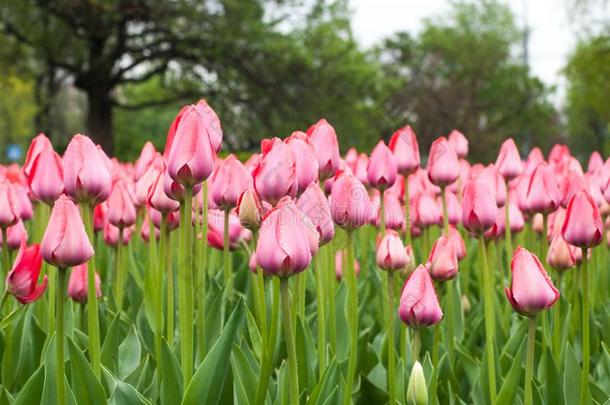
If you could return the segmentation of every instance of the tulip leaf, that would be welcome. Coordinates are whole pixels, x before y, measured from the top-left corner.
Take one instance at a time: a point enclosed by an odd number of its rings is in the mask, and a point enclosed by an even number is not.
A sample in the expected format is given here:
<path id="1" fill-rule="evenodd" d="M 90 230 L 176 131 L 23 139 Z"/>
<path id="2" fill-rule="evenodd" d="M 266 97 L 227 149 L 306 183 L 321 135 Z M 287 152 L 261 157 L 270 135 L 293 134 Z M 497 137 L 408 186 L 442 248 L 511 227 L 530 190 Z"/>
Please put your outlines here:
<path id="1" fill-rule="evenodd" d="M 259 328 L 254 317 L 249 309 L 246 312 L 246 317 L 248 330 L 251 343 L 258 360 L 261 361 L 262 357 L 262 338 L 260 333 Z"/>
<path id="2" fill-rule="evenodd" d="M 44 378 L 45 378 L 44 365 L 41 365 L 31 376 L 26 383 L 21 389 L 17 395 L 13 403 L 15 405 L 24 405 L 37 404 L 41 402 L 41 398 L 43 390 Z"/>
<path id="3" fill-rule="evenodd" d="M 581 370 L 570 343 L 568 343 L 566 349 L 563 378 L 563 384 L 564 400 L 566 404 L 575 404 L 579 403 L 581 382 L 580 383 L 581 374 Z"/>
<path id="4" fill-rule="evenodd" d="M 545 403 L 551 404 L 564 405 L 564 400 L 561 387 L 561 377 L 556 362 L 549 347 L 547 347 L 547 353 L 545 361 L 546 370 L 545 377 L 544 394 L 545 392 Z"/>
<path id="5" fill-rule="evenodd" d="M 111 371 L 116 371 L 117 363 L 119 340 L 120 314 L 116 314 L 115 318 L 112 321 L 108 330 L 101 349 L 101 362 Z"/>
<path id="6" fill-rule="evenodd" d="M 251 368 L 248 360 L 240 347 L 234 344 L 233 350 L 233 354 L 231 357 L 231 361 L 237 398 L 237 403 L 250 404 L 250 398 L 255 398 L 258 380 L 256 375 Z"/>
<path id="7" fill-rule="evenodd" d="M 12 323 L 18 316 L 22 315 L 25 311 L 22 310 L 26 306 L 20 305 L 12 311 L 7 315 L 0 321 L 0 331 L 2 331 Z"/>
<path id="8" fill-rule="evenodd" d="M 161 405 L 171 405 L 178 404 L 182 397 L 183 379 L 179 363 L 174 352 L 171 349 L 165 339 L 163 339 L 162 346 L 162 366 Z"/>
<path id="9" fill-rule="evenodd" d="M 114 390 L 108 402 L 109 405 L 123 405 L 127 404 L 134 405 L 152 405 L 151 401 L 147 399 L 140 393 L 131 385 L 116 379 L 116 385 Z"/>
<path id="10" fill-rule="evenodd" d="M 129 375 L 136 370 L 140 362 L 141 354 L 141 346 L 135 327 L 132 327 L 123 342 L 119 345 L 118 352 L 118 375 L 120 379 L 124 379 Z"/>
<path id="11" fill-rule="evenodd" d="M 336 360 L 333 360 L 328 366 L 320 379 L 312 391 L 307 401 L 307 405 L 317 405 L 323 402 L 339 384 L 339 369 Z"/>
<path id="12" fill-rule="evenodd" d="M 496 405 L 509 405 L 514 403 L 516 395 L 519 385 L 522 380 L 521 375 L 523 360 L 523 351 L 525 344 L 523 341 L 513 360 L 512 365 L 507 373 L 504 377 L 504 381 L 497 396 L 496 401 Z"/>
<path id="13" fill-rule="evenodd" d="M 219 403 L 228 369 L 226 366 L 229 362 L 231 351 L 233 341 L 242 323 L 244 312 L 244 303 L 240 301 L 229 318 L 219 338 L 212 347 L 195 373 L 192 379 L 186 389 L 182 403 L 183 405 L 208 404 L 215 404 Z"/>
<path id="14" fill-rule="evenodd" d="M 74 387 L 74 394 L 76 399 L 79 404 L 101 404 L 106 402 L 106 397 L 103 388 L 94 373 L 81 350 L 75 345 L 71 339 L 68 339 L 68 347 L 70 355 L 70 364 L 71 386 Z"/>

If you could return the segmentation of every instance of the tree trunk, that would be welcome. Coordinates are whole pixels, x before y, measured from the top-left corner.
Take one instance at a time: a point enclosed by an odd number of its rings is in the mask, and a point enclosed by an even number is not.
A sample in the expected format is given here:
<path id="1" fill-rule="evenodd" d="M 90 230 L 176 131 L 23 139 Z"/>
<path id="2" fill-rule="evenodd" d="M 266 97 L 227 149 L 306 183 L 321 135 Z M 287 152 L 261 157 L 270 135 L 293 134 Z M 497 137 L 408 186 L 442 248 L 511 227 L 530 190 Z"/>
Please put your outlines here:
<path id="1" fill-rule="evenodd" d="M 97 144 L 101 146 L 108 156 L 112 157 L 114 154 L 114 147 L 112 125 L 112 108 L 113 104 L 109 89 L 101 87 L 97 87 L 86 90 L 88 101 L 87 124 L 87 135 Z"/>

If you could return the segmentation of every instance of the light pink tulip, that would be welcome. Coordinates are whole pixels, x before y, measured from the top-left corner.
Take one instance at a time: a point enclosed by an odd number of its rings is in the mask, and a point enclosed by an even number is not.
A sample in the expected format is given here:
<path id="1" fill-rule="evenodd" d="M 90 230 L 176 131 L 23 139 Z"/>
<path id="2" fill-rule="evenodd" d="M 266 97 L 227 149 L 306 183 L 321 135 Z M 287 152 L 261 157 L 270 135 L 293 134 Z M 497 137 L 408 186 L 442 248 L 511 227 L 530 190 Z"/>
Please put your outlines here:
<path id="1" fill-rule="evenodd" d="M 125 228 L 134 224 L 136 219 L 136 209 L 131 197 L 127 189 L 128 186 L 126 180 L 122 179 L 115 183 L 107 202 L 108 207 L 107 218 L 108 222 L 120 228 Z"/>
<path id="2" fill-rule="evenodd" d="M 19 220 L 17 223 L 7 228 L 7 245 L 9 250 L 16 250 L 20 247 L 23 240 L 27 241 L 28 237 L 27 229 L 26 229 L 22 220 Z M 0 244 L 2 241 L 2 235 L 0 232 Z"/>
<path id="3" fill-rule="evenodd" d="M 311 183 L 297 201 L 297 206 L 309 219 L 315 227 L 319 235 L 319 242 L 321 246 L 331 241 L 335 234 L 335 230 L 333 220 L 330 209 L 330 206 L 326 197 L 320 188 L 317 183 Z"/>
<path id="4" fill-rule="evenodd" d="M 423 228 L 430 227 L 428 226 L 442 224 L 442 208 L 438 205 L 434 196 L 427 192 L 423 192 L 415 195 L 413 199 L 411 214 L 413 215 L 412 222 L 416 227 Z"/>
<path id="5" fill-rule="evenodd" d="M 63 175 L 63 164 L 61 159 L 57 153 L 55 153 L 51 147 L 41 150 L 32 163 L 29 171 L 28 182 L 33 197 L 38 200 L 43 202 L 48 205 L 52 205 L 57 198 L 64 192 Z"/>
<path id="6" fill-rule="evenodd" d="M 25 162 L 23 166 L 23 172 L 26 177 L 29 177 L 32 165 L 33 165 L 34 161 L 41 151 L 47 149 L 53 149 L 52 145 L 50 141 L 44 133 L 40 133 L 32 140 L 30 144 L 26 155 Z"/>
<path id="7" fill-rule="evenodd" d="M 209 195 L 212 201 L 221 209 L 229 209 L 235 207 L 240 196 L 245 190 L 252 186 L 252 178 L 250 174 L 241 162 L 237 159 L 235 155 L 231 154 L 228 157 L 218 164 L 210 180 L 209 191 Z"/>
<path id="8" fill-rule="evenodd" d="M 342 249 L 336 251 L 335 258 L 335 275 L 337 281 L 341 281 L 343 277 L 344 271 L 344 265 L 347 259 L 347 249 Z M 361 271 L 360 266 L 358 260 L 354 258 L 354 271 L 356 276 L 359 276 Z"/>
<path id="9" fill-rule="evenodd" d="M 465 185 L 462 203 L 462 222 L 465 228 L 471 232 L 476 234 L 483 233 L 494 225 L 498 210 L 494 195 L 487 184 L 476 180 L 472 180 Z"/>
<path id="10" fill-rule="evenodd" d="M 70 298 L 77 302 L 84 304 L 87 302 L 88 265 L 85 263 L 80 265 L 73 267 L 70 273 L 67 289 L 67 293 Z M 100 285 L 101 285 L 99 274 L 95 271 L 95 284 L 96 296 L 99 300 L 102 296 Z"/>
<path id="11" fill-rule="evenodd" d="M 370 186 L 380 190 L 384 190 L 393 185 L 396 179 L 397 173 L 397 165 L 393 154 L 384 141 L 380 141 L 373 150 L 370 157 L 367 170 L 367 175 Z"/>
<path id="12" fill-rule="evenodd" d="M 265 210 L 256 190 L 252 187 L 250 187 L 241 194 L 237 203 L 236 212 L 241 224 L 246 228 L 252 230 L 257 230 L 260 226 Z"/>
<path id="13" fill-rule="evenodd" d="M 337 136 L 333 127 L 324 119 L 320 119 L 317 123 L 311 126 L 307 131 L 309 138 L 309 143 L 313 148 L 318 159 L 319 175 L 320 180 L 324 180 L 334 176 L 339 168 L 339 150 Z"/>
<path id="14" fill-rule="evenodd" d="M 385 192 L 384 197 L 385 225 L 386 229 L 400 230 L 405 227 L 405 217 L 403 205 L 398 196 L 393 193 Z M 379 202 L 371 204 L 376 208 L 371 212 L 374 214 L 372 224 L 379 228 L 381 226 L 380 207 Z M 377 195 L 377 202 L 380 197 Z"/>
<path id="15" fill-rule="evenodd" d="M 367 192 L 364 186 L 355 176 L 345 173 L 338 173 L 333 184 L 330 201 L 331 212 L 334 222 L 339 226 L 351 230 L 366 224 L 369 218 L 370 206 L 370 200 Z"/>
<path id="16" fill-rule="evenodd" d="M 148 140 L 144 145 L 137 160 L 136 160 L 134 168 L 134 179 L 136 182 L 142 178 L 151 165 L 152 165 L 158 154 L 153 144 Z"/>
<path id="17" fill-rule="evenodd" d="M 397 130 L 392 136 L 390 140 L 389 146 L 395 157 L 397 165 L 398 172 L 404 176 L 414 173 L 419 168 L 420 162 L 420 154 L 416 135 L 412 128 L 408 125 Z"/>
<path id="18" fill-rule="evenodd" d="M 430 252 L 428 260 L 430 274 L 434 280 L 445 281 L 452 279 L 457 275 L 458 269 L 458 260 L 455 242 L 445 236 L 441 236 L 435 242 Z"/>
<path id="19" fill-rule="evenodd" d="M 560 201 L 559 187 L 552 169 L 548 164 L 543 163 L 538 165 L 532 174 L 529 183 L 526 196 L 526 203 L 531 211 L 546 214 L 554 211 L 558 208 Z"/>
<path id="20" fill-rule="evenodd" d="M 17 223 L 21 217 L 21 209 L 16 191 L 16 186 L 6 180 L 0 180 L 0 227 L 5 228 L 13 225 Z"/>
<path id="21" fill-rule="evenodd" d="M 572 199 L 567 207 L 566 216 L 562 230 L 563 237 L 569 244 L 584 248 L 589 248 L 599 245 L 602 241 L 604 229 L 600 214 L 597 205 L 586 190 L 580 190 Z"/>
<path id="22" fill-rule="evenodd" d="M 296 162 L 296 174 L 298 185 L 297 196 L 304 192 L 309 185 L 318 179 L 319 167 L 317 157 L 313 147 L 309 144 L 307 135 L 303 132 L 299 131 L 295 131 L 284 141 L 293 149 Z"/>
<path id="23" fill-rule="evenodd" d="M 282 197 L 286 196 L 295 197 L 298 189 L 298 181 L 296 171 L 296 159 L 293 149 L 278 138 L 264 139 L 261 143 L 262 157 L 252 176 L 254 180 L 254 186 L 261 199 L 275 205 Z"/>
<path id="24" fill-rule="evenodd" d="M 397 233 L 389 231 L 380 242 L 377 247 L 376 259 L 378 267 L 384 270 L 391 272 L 398 270 L 404 267 L 408 264 L 408 256 L 405 247 Z"/>
<path id="25" fill-rule="evenodd" d="M 441 321 L 443 315 L 428 268 L 421 264 L 408 278 L 402 288 L 398 314 L 402 321 L 409 326 L 413 328 L 421 328 L 435 325 Z"/>
<path id="26" fill-rule="evenodd" d="M 598 151 L 593 151 L 588 161 L 587 171 L 590 173 L 594 173 L 601 169 L 604 163 L 604 161 L 601 155 Z"/>
<path id="27" fill-rule="evenodd" d="M 512 138 L 508 138 L 503 142 L 495 164 L 497 170 L 504 179 L 510 180 L 520 175 L 523 171 L 523 164 L 516 145 Z"/>
<path id="28" fill-rule="evenodd" d="M 582 260 L 582 250 L 579 248 L 571 245 L 567 243 L 561 234 L 555 234 L 551 242 L 547 255 L 546 262 L 553 268 L 558 271 L 564 271 L 576 266 L 579 261 Z"/>
<path id="29" fill-rule="evenodd" d="M 464 134 L 459 131 L 454 129 L 448 136 L 448 140 L 451 145 L 457 154 L 459 158 L 464 158 L 468 155 L 469 147 L 469 143 L 467 139 Z"/>
<path id="30" fill-rule="evenodd" d="M 465 243 L 458 229 L 454 226 L 450 225 L 449 234 L 449 238 L 454 244 L 458 260 L 461 260 L 465 258 L 467 253 Z"/>
<path id="31" fill-rule="evenodd" d="M 454 182 L 459 177 L 460 168 L 458 156 L 452 145 L 450 143 L 445 137 L 440 137 L 433 142 L 431 146 L 427 166 L 428 176 L 431 182 L 438 186 L 445 186 Z"/>

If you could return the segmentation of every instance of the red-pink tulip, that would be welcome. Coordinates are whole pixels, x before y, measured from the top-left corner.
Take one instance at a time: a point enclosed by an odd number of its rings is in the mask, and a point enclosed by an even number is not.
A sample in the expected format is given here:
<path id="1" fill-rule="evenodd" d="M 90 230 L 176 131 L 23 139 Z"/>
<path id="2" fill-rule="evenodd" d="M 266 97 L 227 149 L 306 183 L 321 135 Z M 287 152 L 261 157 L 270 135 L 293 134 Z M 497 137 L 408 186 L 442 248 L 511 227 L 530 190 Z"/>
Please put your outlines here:
<path id="1" fill-rule="evenodd" d="M 457 153 L 456 152 L 453 147 L 445 137 L 440 137 L 431 144 L 427 166 L 428 176 L 432 183 L 438 186 L 445 186 L 454 182 L 459 176 L 460 167 Z"/>
<path id="2" fill-rule="evenodd" d="M 108 207 L 107 218 L 108 222 L 120 228 L 125 228 L 134 224 L 136 219 L 136 209 L 131 197 L 127 189 L 128 186 L 125 180 L 120 180 L 115 183 L 107 202 Z"/>
<path id="3" fill-rule="evenodd" d="M 431 326 L 441 322 L 443 315 L 428 268 L 421 264 L 408 278 L 402 288 L 398 314 L 402 321 L 412 328 L 418 328 Z"/>
<path id="4" fill-rule="evenodd" d="M 564 208 L 566 208 L 569 202 L 576 193 L 586 187 L 585 180 L 583 175 L 575 171 L 569 171 L 566 175 L 560 185 L 561 205 Z"/>
<path id="5" fill-rule="evenodd" d="M 309 219 L 313 224 L 318 232 L 320 245 L 323 245 L 331 241 L 335 233 L 334 225 L 328 201 L 318 184 L 311 183 L 297 201 L 297 206 Z"/>
<path id="6" fill-rule="evenodd" d="M 555 176 L 551 167 L 545 163 L 541 163 L 536 168 L 532 174 L 529 183 L 526 196 L 526 203 L 530 210 L 535 212 L 547 214 L 556 210 L 560 202 L 560 198 L 558 185 Z"/>
<path id="7" fill-rule="evenodd" d="M 503 142 L 495 164 L 497 170 L 504 179 L 510 180 L 520 175 L 523 171 L 523 164 L 516 145 L 512 138 L 509 138 Z"/>
<path id="8" fill-rule="evenodd" d="M 318 179 L 319 169 L 318 161 L 314 150 L 308 142 L 308 136 L 303 132 L 299 131 L 295 131 L 284 141 L 293 149 L 296 162 L 296 174 L 298 186 L 297 195 L 301 195 L 309 185 Z"/>
<path id="9" fill-rule="evenodd" d="M 603 225 L 597 205 L 586 190 L 580 190 L 571 200 L 567 208 L 566 215 L 562 230 L 563 237 L 569 244 L 584 248 L 588 248 L 596 246 L 601 243 L 603 236 Z"/>
<path id="10" fill-rule="evenodd" d="M 67 289 L 68 296 L 77 302 L 84 304 L 87 302 L 88 270 L 88 265 L 86 263 L 73 267 L 70 273 Z M 100 285 L 100 278 L 97 272 L 95 272 L 95 284 L 96 296 L 99 300 L 102 296 Z"/>
<path id="11" fill-rule="evenodd" d="M 550 308 L 558 299 L 560 294 L 553 284 L 539 259 L 533 254 L 521 247 L 517 247 L 511 262 L 511 267 L 512 279 L 510 288 L 505 288 L 506 295 L 513 308 L 518 312 L 526 316 L 534 316 L 542 310 Z"/>
<path id="12" fill-rule="evenodd" d="M 394 232 L 388 232 L 379 243 L 377 247 L 376 259 L 378 267 L 384 270 L 391 272 L 405 267 L 408 263 L 408 256 L 405 248 L 399 236 Z"/>
<path id="13" fill-rule="evenodd" d="M 380 141 L 372 152 L 368 163 L 367 174 L 370 186 L 380 190 L 384 190 L 393 185 L 396 179 L 397 173 L 397 165 L 393 154 L 384 141 Z"/>
<path id="14" fill-rule="evenodd" d="M 261 225 L 256 252 L 257 261 L 265 273 L 281 277 L 288 277 L 305 270 L 311 261 L 312 253 L 311 241 L 309 236 L 313 231 L 317 236 L 317 232 L 306 228 L 312 224 L 304 222 L 304 216 L 291 199 L 282 199 L 275 208 L 268 212 Z"/>
<path id="15" fill-rule="evenodd" d="M 420 155 L 416 135 L 412 128 L 408 125 L 397 130 L 392 136 L 390 140 L 389 146 L 395 157 L 397 165 L 398 172 L 404 176 L 414 173 L 419 168 L 420 162 Z"/>
<path id="16" fill-rule="evenodd" d="M 158 154 L 153 144 L 148 140 L 144 145 L 137 160 L 136 161 L 134 167 L 134 180 L 137 181 L 141 179 L 152 164 Z"/>
<path id="17" fill-rule="evenodd" d="M 21 209 L 15 187 L 17 187 L 6 180 L 0 180 L 0 227 L 5 228 L 13 225 L 17 223 L 21 217 Z"/>
<path id="18" fill-rule="evenodd" d="M 63 156 L 63 177 L 65 192 L 74 200 L 80 202 L 88 202 L 97 203 L 105 201 L 109 196 L 111 189 L 111 176 L 103 157 L 96 145 L 86 136 L 77 134 L 71 140 Z"/>
<path id="19" fill-rule="evenodd" d="M 317 123 L 311 126 L 307 131 L 309 138 L 309 143 L 313 148 L 317 157 L 319 170 L 319 178 L 322 180 L 332 177 L 339 169 L 339 160 L 340 160 L 337 136 L 333 127 L 324 119 L 320 119 Z"/>
<path id="20" fill-rule="evenodd" d="M 465 228 L 471 232 L 476 234 L 483 233 L 494 225 L 498 210 L 494 195 L 487 184 L 476 180 L 472 180 L 465 185 L 462 203 L 462 222 Z"/>
<path id="21" fill-rule="evenodd" d="M 448 136 L 448 140 L 451 145 L 457 154 L 459 158 L 465 158 L 468 154 L 469 148 L 469 144 L 468 140 L 464 135 L 464 134 L 459 131 L 454 129 Z"/>
<path id="22" fill-rule="evenodd" d="M 63 164 L 61 158 L 50 147 L 41 150 L 32 163 L 29 173 L 28 179 L 29 187 L 34 198 L 51 206 L 57 198 L 64 192 L 63 175 Z"/>
<path id="23" fill-rule="evenodd" d="M 558 271 L 564 271 L 576 266 L 579 261 L 582 260 L 582 250 L 579 248 L 571 245 L 567 243 L 561 234 L 555 234 L 552 239 L 547 255 L 546 262 L 553 268 Z"/>
<path id="24" fill-rule="evenodd" d="M 21 246 L 12 268 L 6 278 L 6 291 L 15 297 L 20 303 L 25 304 L 34 302 L 40 298 L 46 289 L 48 280 L 47 275 L 43 276 L 41 284 L 37 284 L 39 278 L 42 262 L 40 251 L 40 247 L 37 243 L 26 248 L 25 240 L 22 240 Z"/>
<path id="25" fill-rule="evenodd" d="M 336 280 L 340 282 L 343 277 L 344 271 L 344 265 L 347 259 L 347 249 L 337 250 L 335 257 L 335 272 Z M 360 265 L 357 259 L 354 259 L 354 271 L 356 276 L 360 276 Z"/>
<path id="26" fill-rule="evenodd" d="M 278 138 L 266 139 L 261 142 L 262 157 L 252 176 L 254 179 L 254 186 L 261 199 L 275 205 L 279 200 L 285 196 L 295 197 L 298 189 L 298 181 L 296 173 L 296 160 L 293 149 Z"/>
<path id="27" fill-rule="evenodd" d="M 435 242 L 430 252 L 428 260 L 430 273 L 433 279 L 440 281 L 446 281 L 452 279 L 457 275 L 458 269 L 458 260 L 455 242 L 445 236 L 441 236 Z"/>
<path id="28" fill-rule="evenodd" d="M 366 224 L 369 218 L 370 202 L 368 194 L 365 187 L 355 176 L 345 173 L 341 173 L 336 176 L 332 189 L 330 201 L 331 212 L 334 222 L 339 226 L 351 230 Z"/>
<path id="29" fill-rule="evenodd" d="M 216 206 L 223 210 L 233 208 L 237 205 L 238 200 L 241 194 L 247 189 L 252 186 L 252 177 L 242 163 L 237 159 L 235 155 L 231 154 L 218 164 L 210 179 L 209 192 L 210 198 Z"/>
<path id="30" fill-rule="evenodd" d="M 104 202 L 95 206 L 93 218 L 94 232 L 98 232 L 103 230 L 106 220 L 107 206 Z"/>
<path id="31" fill-rule="evenodd" d="M 28 149 L 23 167 L 23 172 L 27 178 L 30 174 L 30 171 L 35 159 L 42 150 L 49 149 L 53 149 L 50 141 L 44 133 L 40 133 L 32 140 Z"/>
<path id="32" fill-rule="evenodd" d="M 45 261 L 58 267 L 65 268 L 72 267 L 87 262 L 93 255 L 94 251 L 88 238 L 77 206 L 67 197 L 67 196 L 62 195 L 55 203 L 45 232 L 41 244 L 42 257 Z"/>

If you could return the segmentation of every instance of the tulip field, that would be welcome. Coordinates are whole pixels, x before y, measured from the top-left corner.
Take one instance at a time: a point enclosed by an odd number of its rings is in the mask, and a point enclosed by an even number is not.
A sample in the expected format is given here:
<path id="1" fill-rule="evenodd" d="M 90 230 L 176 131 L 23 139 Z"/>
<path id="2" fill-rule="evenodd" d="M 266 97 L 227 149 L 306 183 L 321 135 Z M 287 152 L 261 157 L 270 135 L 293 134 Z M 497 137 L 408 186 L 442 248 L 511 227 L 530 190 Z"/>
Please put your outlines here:
<path id="1" fill-rule="evenodd" d="M 456 130 L 435 140 L 421 156 L 415 131 L 407 124 L 366 152 L 340 144 L 332 125 L 324 119 L 284 138 L 267 139 L 244 162 L 223 148 L 221 120 L 205 100 L 184 107 L 168 127 L 167 142 L 160 152 L 148 141 L 135 162 L 122 162 L 104 152 L 85 135 L 75 135 L 61 156 L 43 133 L 32 140 L 24 163 L 0 166 L 0 226 L 4 283 L 0 308 L 0 404 L 325 404 L 554 404 L 606 404 L 610 395 L 610 352 L 604 337 L 610 336 L 609 243 L 603 224 L 610 218 L 610 163 L 595 151 L 582 164 L 565 145 L 556 145 L 545 155 L 540 149 L 520 150 L 511 137 L 504 141 L 494 162 L 469 161 L 467 136 Z"/>

